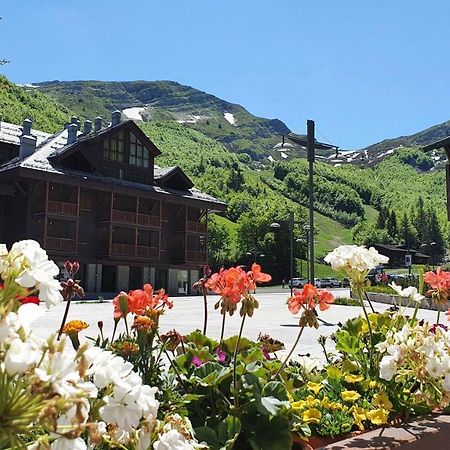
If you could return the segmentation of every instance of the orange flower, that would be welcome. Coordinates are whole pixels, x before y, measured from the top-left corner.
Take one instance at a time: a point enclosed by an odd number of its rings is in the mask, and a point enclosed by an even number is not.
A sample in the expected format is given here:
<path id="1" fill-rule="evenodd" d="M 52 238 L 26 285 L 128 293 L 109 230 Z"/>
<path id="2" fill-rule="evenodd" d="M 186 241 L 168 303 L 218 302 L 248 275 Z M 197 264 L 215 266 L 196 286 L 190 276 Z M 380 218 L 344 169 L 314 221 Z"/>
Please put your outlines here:
<path id="1" fill-rule="evenodd" d="M 119 319 L 126 316 L 128 314 L 129 310 L 129 301 L 128 296 L 125 292 L 121 291 L 113 300 L 114 310 L 114 319 Z"/>
<path id="2" fill-rule="evenodd" d="M 128 296 L 129 302 L 129 311 L 134 314 L 140 315 L 144 313 L 145 310 L 151 301 L 151 298 L 144 290 L 138 289 L 137 290 L 133 290 L 129 292 Z"/>
<path id="3" fill-rule="evenodd" d="M 432 289 L 445 290 L 450 288 L 450 272 L 443 271 L 441 267 L 437 267 L 436 273 L 431 271 L 425 273 L 424 278 L 425 283 L 429 285 Z"/>
<path id="4" fill-rule="evenodd" d="M 448 300 L 450 288 L 450 272 L 443 271 L 442 268 L 438 267 L 435 273 L 431 271 L 424 274 L 424 282 L 432 288 L 427 292 L 427 296 L 431 296 L 432 299 L 440 303 L 444 303 Z"/>
<path id="5" fill-rule="evenodd" d="M 134 322 L 132 326 L 132 328 L 137 330 L 139 331 L 143 331 L 143 330 L 147 331 L 153 327 L 155 323 L 154 322 L 150 317 L 140 315 L 135 317 Z"/>
<path id="6" fill-rule="evenodd" d="M 297 314 L 301 308 L 308 309 L 314 309 L 318 304 L 321 311 L 323 311 L 329 308 L 331 303 L 334 301 L 334 297 L 329 291 L 318 289 L 311 284 L 306 284 L 301 291 L 294 290 L 294 296 L 288 299 L 288 308 L 291 313 Z"/>
<path id="7" fill-rule="evenodd" d="M 319 292 L 318 304 L 321 311 L 324 311 L 328 309 L 334 301 L 334 297 L 332 293 L 328 291 L 320 289 Z"/>

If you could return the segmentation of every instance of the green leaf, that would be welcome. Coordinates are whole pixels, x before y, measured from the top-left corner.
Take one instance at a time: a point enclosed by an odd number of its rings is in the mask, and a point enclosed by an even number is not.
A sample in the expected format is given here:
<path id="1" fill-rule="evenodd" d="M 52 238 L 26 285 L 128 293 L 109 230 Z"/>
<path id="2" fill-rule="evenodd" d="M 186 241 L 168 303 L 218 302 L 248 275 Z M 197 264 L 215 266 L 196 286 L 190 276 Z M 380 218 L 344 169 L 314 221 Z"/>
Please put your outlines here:
<path id="1" fill-rule="evenodd" d="M 264 396 L 272 396 L 276 398 L 281 401 L 288 401 L 288 397 L 286 389 L 284 384 L 278 381 L 272 381 L 268 383 L 263 387 L 262 394 Z"/>
<path id="2" fill-rule="evenodd" d="M 199 330 L 195 330 L 184 337 L 188 344 L 193 344 L 196 348 L 201 349 L 207 346 L 211 353 L 218 346 L 218 342 L 202 334 Z"/>
<path id="3" fill-rule="evenodd" d="M 341 378 L 342 376 L 342 371 L 336 367 L 331 365 L 326 368 L 327 376 L 330 379 L 337 380 Z"/>
<path id="4" fill-rule="evenodd" d="M 198 441 L 203 441 L 207 443 L 211 450 L 217 450 L 221 447 L 219 438 L 215 430 L 207 426 L 203 426 L 195 429 L 195 436 Z"/>
<path id="5" fill-rule="evenodd" d="M 220 423 L 217 429 L 218 435 L 221 442 L 226 444 L 235 441 L 241 430 L 241 423 L 239 418 L 235 416 L 228 416 L 225 420 Z"/>
<path id="6" fill-rule="evenodd" d="M 260 416 L 252 419 L 253 428 L 248 439 L 249 444 L 253 450 L 287 450 L 292 448 L 292 439 L 289 422 L 286 417 L 278 416 L 271 417 L 267 416 Z"/>
<path id="7" fill-rule="evenodd" d="M 352 355 L 356 354 L 364 348 L 364 343 L 359 339 L 355 337 L 350 335 L 348 331 L 337 331 L 336 334 L 337 341 L 336 342 L 336 349 L 346 354 Z"/>
<path id="8" fill-rule="evenodd" d="M 222 342 L 222 346 L 230 353 L 234 353 L 236 345 L 238 340 L 238 336 L 235 335 L 227 339 Z M 251 348 L 255 345 L 253 342 L 248 339 L 244 337 L 241 337 L 238 348 L 238 353 L 242 352 Z"/>

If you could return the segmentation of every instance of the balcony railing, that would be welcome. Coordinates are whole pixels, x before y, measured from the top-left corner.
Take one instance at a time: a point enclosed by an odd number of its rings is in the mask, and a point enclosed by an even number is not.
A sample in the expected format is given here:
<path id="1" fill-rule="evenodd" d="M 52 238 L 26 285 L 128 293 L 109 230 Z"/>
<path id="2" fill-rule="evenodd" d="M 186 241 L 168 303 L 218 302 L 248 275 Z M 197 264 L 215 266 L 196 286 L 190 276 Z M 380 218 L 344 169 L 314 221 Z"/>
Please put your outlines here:
<path id="1" fill-rule="evenodd" d="M 69 203 L 51 200 L 49 200 L 48 203 L 48 212 L 50 213 L 66 215 L 78 215 L 78 205 L 74 203 Z"/>
<path id="2" fill-rule="evenodd" d="M 146 214 L 131 212 L 132 211 L 117 210 L 113 209 L 112 212 L 112 220 L 115 222 L 119 222 L 133 224 L 137 224 L 147 226 L 151 226 L 160 227 L 160 217 Z"/>
<path id="3" fill-rule="evenodd" d="M 187 250 L 186 253 L 186 261 L 205 262 L 206 262 L 206 252 L 202 251 L 203 252 L 199 251 Z"/>
<path id="4" fill-rule="evenodd" d="M 207 229 L 207 224 L 203 222 L 189 221 L 187 221 L 187 231 L 191 232 L 206 233 Z"/>
<path id="5" fill-rule="evenodd" d="M 159 258 L 159 248 L 139 245 L 136 246 L 133 244 L 111 243 L 111 254 L 115 256 L 134 256 L 152 258 Z"/>
<path id="6" fill-rule="evenodd" d="M 158 216 L 151 215 L 139 213 L 137 215 L 137 220 L 139 225 L 143 225 L 159 227 L 160 225 L 160 217 Z"/>
<path id="7" fill-rule="evenodd" d="M 136 222 L 136 213 L 134 212 L 119 210 L 112 210 L 112 220 L 116 222 L 122 222 L 135 224 Z"/>
<path id="8" fill-rule="evenodd" d="M 75 239 L 62 238 L 52 237 L 45 237 L 45 249 L 50 250 L 64 252 L 77 252 L 77 243 Z"/>

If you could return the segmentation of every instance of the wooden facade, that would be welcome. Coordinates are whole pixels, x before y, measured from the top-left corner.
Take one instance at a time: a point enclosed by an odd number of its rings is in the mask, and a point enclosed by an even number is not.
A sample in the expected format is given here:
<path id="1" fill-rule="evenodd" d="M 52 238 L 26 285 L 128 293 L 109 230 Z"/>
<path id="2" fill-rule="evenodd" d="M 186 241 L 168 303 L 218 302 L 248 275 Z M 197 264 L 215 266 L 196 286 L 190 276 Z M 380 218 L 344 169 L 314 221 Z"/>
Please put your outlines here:
<path id="1" fill-rule="evenodd" d="M 35 239 L 46 249 L 52 259 L 61 264 L 67 259 L 80 261 L 80 275 L 87 291 L 109 293 L 141 287 L 147 281 L 157 288 L 164 287 L 172 294 L 191 294 L 190 288 L 207 259 L 207 218 L 209 210 L 224 211 L 225 205 L 212 197 L 192 189 L 192 182 L 179 168 L 161 169 L 154 166 L 154 159 L 160 152 L 132 121 L 128 122 L 84 134 L 77 130 L 75 140 L 69 135 L 77 125 L 73 124 L 63 132 L 52 136 L 28 156 L 21 155 L 20 142 L 16 157 L 0 165 L 0 239 L 9 246 L 16 241 L 27 238 Z M 0 132 L 0 159 L 7 152 L 14 155 L 10 143 L 2 145 Z"/>

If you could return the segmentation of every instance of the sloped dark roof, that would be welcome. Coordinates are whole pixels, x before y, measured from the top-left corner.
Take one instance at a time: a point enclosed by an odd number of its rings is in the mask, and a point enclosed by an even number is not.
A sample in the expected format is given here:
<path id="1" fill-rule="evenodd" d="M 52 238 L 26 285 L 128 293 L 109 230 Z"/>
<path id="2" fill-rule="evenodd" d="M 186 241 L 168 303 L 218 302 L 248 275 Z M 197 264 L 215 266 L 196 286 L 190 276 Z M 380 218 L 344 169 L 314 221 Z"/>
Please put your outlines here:
<path id="1" fill-rule="evenodd" d="M 17 157 L 7 162 L 0 166 L 0 173 L 19 168 L 49 173 L 92 181 L 109 185 L 116 185 L 164 195 L 196 200 L 214 205 L 220 210 L 225 210 L 225 203 L 215 198 L 192 187 L 185 191 L 177 189 L 169 188 L 159 185 L 151 185 L 110 177 L 95 173 L 81 171 L 60 166 L 53 160 L 48 158 L 56 152 L 60 152 L 67 147 L 67 139 L 68 133 L 66 129 L 52 135 L 47 135 L 47 138 L 41 142 L 34 153 L 23 159 Z M 156 178 L 160 179 L 177 170 L 182 171 L 178 167 L 160 168 L 156 166 L 155 170 Z"/>
<path id="2" fill-rule="evenodd" d="M 441 139 L 425 146 L 423 148 L 424 151 L 428 151 L 430 150 L 442 148 L 450 145 L 450 136 L 447 137 L 442 139 Z"/>

